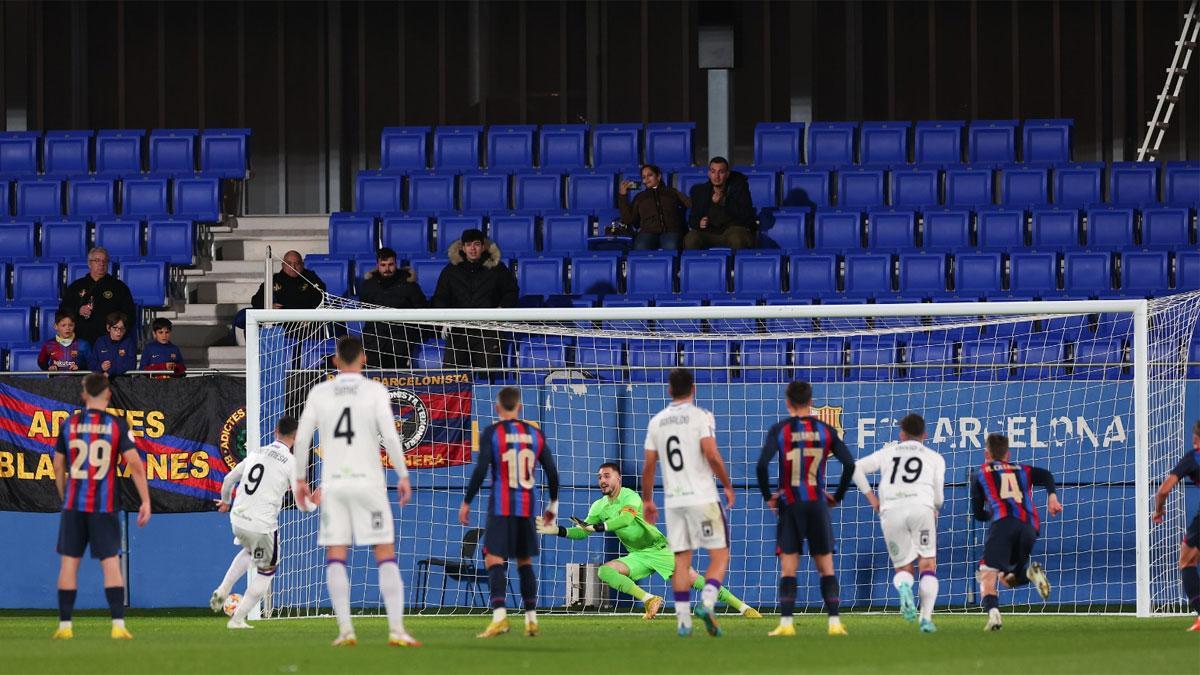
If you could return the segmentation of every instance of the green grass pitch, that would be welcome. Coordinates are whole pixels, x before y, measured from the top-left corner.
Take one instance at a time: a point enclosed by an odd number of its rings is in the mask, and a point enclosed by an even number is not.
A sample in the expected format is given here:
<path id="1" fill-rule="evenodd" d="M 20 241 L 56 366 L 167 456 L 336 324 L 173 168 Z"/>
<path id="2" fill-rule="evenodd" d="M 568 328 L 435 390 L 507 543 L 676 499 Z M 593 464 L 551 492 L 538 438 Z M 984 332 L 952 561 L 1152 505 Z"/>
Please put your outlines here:
<path id="1" fill-rule="evenodd" d="M 136 640 L 124 643 L 108 639 L 109 620 L 91 612 L 75 619 L 75 639 L 69 642 L 50 641 L 57 617 L 46 613 L 0 614 L 0 673 L 264 673 L 543 673 L 547 674 L 748 673 L 812 672 L 817 673 L 987 673 L 991 675 L 1090 673 L 1200 673 L 1200 635 L 1185 632 L 1191 618 L 1139 619 L 1129 617 L 1007 616 L 1003 631 L 984 634 L 982 614 L 937 616 L 938 634 L 924 635 L 895 615 L 845 615 L 849 637 L 829 638 L 823 615 L 798 615 L 796 638 L 767 638 L 765 633 L 777 623 L 774 617 L 754 621 L 730 616 L 720 622 L 727 635 L 716 640 L 707 636 L 698 622 L 696 634 L 685 640 L 674 635 L 674 617 L 668 614 L 646 623 L 637 616 L 606 617 L 542 616 L 542 637 L 528 639 L 520 632 L 521 614 L 512 615 L 512 633 L 486 641 L 473 638 L 490 617 L 409 616 L 406 627 L 426 645 L 420 649 L 387 648 L 384 620 L 357 618 L 358 647 L 338 650 L 328 646 L 336 631 L 332 618 L 259 622 L 252 631 L 228 631 L 223 617 L 133 612 L 126 621 Z"/>

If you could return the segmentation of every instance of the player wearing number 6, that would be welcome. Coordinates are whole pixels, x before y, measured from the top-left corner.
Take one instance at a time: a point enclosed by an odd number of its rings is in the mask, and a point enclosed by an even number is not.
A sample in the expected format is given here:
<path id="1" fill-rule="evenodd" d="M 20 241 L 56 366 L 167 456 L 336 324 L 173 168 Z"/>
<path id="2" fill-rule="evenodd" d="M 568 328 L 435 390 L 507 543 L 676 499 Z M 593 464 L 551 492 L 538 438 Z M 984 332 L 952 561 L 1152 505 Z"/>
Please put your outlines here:
<path id="1" fill-rule="evenodd" d="M 84 377 L 82 396 L 86 409 L 69 417 L 62 423 L 53 458 L 56 488 L 63 503 L 57 549 L 62 558 L 57 587 L 60 623 L 52 638 L 61 640 L 73 638 L 72 615 L 77 593 L 77 576 L 84 550 L 90 547 L 92 558 L 99 559 L 103 573 L 105 592 L 112 620 L 111 635 L 112 639 L 133 639 L 124 624 L 125 587 L 120 568 L 120 523 L 116 513 L 119 508 L 118 457 L 125 460 L 141 501 L 137 521 L 139 527 L 145 526 L 151 517 L 151 504 L 144 468 L 130 432 L 123 420 L 105 411 L 112 396 L 107 376 L 96 373 Z"/>
<path id="2" fill-rule="evenodd" d="M 1003 628 L 998 599 L 998 581 L 1011 589 L 1033 581 L 1042 599 L 1048 599 L 1051 585 L 1042 566 L 1029 559 L 1040 533 L 1040 522 L 1033 496 L 1033 487 L 1037 485 L 1045 488 L 1048 494 L 1047 510 L 1052 517 L 1061 513 L 1062 507 L 1057 497 L 1055 481 L 1051 472 L 1041 468 L 1009 462 L 1009 441 L 1005 435 L 991 434 L 986 439 L 985 462 L 976 473 L 971 485 L 971 506 L 974 519 L 990 522 L 984 544 L 984 554 L 979 566 L 978 576 L 983 607 L 989 614 L 984 630 L 993 631 Z"/>
<path id="3" fill-rule="evenodd" d="M 932 617 L 939 585 L 936 573 L 936 518 L 944 500 L 945 459 L 923 444 L 926 434 L 925 420 L 914 412 L 900 420 L 900 442 L 888 444 L 880 450 L 855 462 L 854 481 L 876 511 L 880 514 L 881 527 L 895 571 L 892 583 L 900 594 L 902 616 L 908 621 L 914 621 L 918 615 L 913 596 L 914 562 L 919 563 L 920 631 L 927 633 L 936 632 Z M 866 475 L 881 472 L 878 498 L 873 494 Z"/>
<path id="4" fill-rule="evenodd" d="M 478 458 L 459 511 L 459 522 L 464 525 L 470 524 L 470 504 L 481 488 L 484 480 L 490 472 L 492 489 L 484 537 L 484 551 L 493 611 L 492 622 L 477 638 L 491 638 L 510 631 L 505 605 L 507 560 L 516 557 L 525 617 L 525 635 L 532 637 L 540 634 L 536 614 L 537 582 L 531 559 L 540 551 L 534 520 L 537 510 L 537 483 L 535 479 L 535 467 L 540 464 L 545 474 L 550 500 L 543 515 L 543 525 L 553 526 L 556 519 L 559 477 L 550 449 L 540 429 L 521 418 L 521 391 L 513 387 L 505 387 L 498 393 L 495 407 L 499 420 L 480 433 Z"/>

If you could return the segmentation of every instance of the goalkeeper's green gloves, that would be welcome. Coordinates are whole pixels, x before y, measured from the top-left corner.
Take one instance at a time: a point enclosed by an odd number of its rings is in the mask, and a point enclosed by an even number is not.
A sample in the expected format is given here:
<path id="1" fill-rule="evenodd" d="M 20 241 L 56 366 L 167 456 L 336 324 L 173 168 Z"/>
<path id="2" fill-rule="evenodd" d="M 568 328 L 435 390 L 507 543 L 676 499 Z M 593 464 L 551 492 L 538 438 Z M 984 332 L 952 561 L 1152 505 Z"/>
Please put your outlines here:
<path id="1" fill-rule="evenodd" d="M 601 532 L 605 531 L 605 527 L 603 522 L 595 524 L 590 524 L 583 520 L 572 516 L 570 519 L 576 526 L 585 531 L 590 533 Z"/>
<path id="2" fill-rule="evenodd" d="M 539 518 L 537 521 L 537 533 L 544 535 L 550 535 L 565 536 L 566 528 L 559 526 L 552 522 L 549 522 Z"/>

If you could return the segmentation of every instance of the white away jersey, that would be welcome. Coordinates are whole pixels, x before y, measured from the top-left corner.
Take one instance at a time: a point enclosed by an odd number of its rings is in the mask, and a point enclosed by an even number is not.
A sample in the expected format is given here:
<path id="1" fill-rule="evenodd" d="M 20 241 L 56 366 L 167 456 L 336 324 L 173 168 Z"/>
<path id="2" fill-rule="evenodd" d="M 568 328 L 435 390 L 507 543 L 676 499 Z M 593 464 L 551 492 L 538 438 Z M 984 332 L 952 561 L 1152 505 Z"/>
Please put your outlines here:
<path id="1" fill-rule="evenodd" d="M 939 510 L 944 500 L 945 460 L 940 454 L 928 448 L 918 441 L 909 440 L 888 445 L 866 457 L 856 461 L 855 479 L 861 491 L 866 492 L 869 487 L 865 475 L 880 471 L 878 490 L 881 512 L 900 506 L 919 505 Z"/>
<path id="2" fill-rule="evenodd" d="M 652 418 L 649 424 L 644 449 L 657 452 L 662 470 L 662 479 L 665 498 L 664 503 L 667 508 L 706 504 L 719 501 L 712 471 L 702 452 L 700 443 L 701 439 L 715 437 L 715 420 L 711 412 L 690 403 L 673 403 Z"/>
<path id="3" fill-rule="evenodd" d="M 321 487 L 325 492 L 363 488 L 385 490 L 386 484 L 379 451 L 382 444 L 400 477 L 407 477 L 401 441 L 397 432 L 389 395 L 386 387 L 357 373 L 340 373 L 334 379 L 317 384 L 310 392 L 300 419 L 296 437 L 294 479 L 305 479 L 310 446 L 314 430 L 318 431 L 322 460 Z"/>
<path id="4" fill-rule="evenodd" d="M 276 441 L 247 456 L 230 474 L 240 476 L 237 486 L 237 494 L 230 510 L 231 525 L 246 531 L 265 534 L 275 531 L 278 526 L 278 516 L 285 494 L 289 491 L 293 478 L 293 455 L 286 445 Z"/>

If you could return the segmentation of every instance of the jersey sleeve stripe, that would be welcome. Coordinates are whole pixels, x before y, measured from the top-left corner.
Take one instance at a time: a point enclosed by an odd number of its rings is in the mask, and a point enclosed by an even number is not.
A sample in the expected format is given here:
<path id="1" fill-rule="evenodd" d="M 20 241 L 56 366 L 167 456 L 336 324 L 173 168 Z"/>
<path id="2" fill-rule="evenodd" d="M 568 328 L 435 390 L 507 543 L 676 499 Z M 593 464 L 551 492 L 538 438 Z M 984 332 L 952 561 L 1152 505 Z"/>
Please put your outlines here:
<path id="1" fill-rule="evenodd" d="M 781 467 L 782 467 L 779 479 L 779 483 L 786 495 L 785 503 L 790 504 L 794 503 L 797 499 L 790 480 L 791 472 L 790 460 L 788 458 L 788 451 L 792 445 L 792 423 L 790 420 L 783 424 L 780 430 L 782 437 L 782 443 L 779 448 Z"/>
<path id="2" fill-rule="evenodd" d="M 500 423 L 495 428 L 495 441 L 493 448 L 496 470 L 493 479 L 493 492 L 498 494 L 497 514 L 507 516 L 511 514 L 511 495 L 507 479 L 508 469 L 504 455 L 504 450 L 507 446 L 507 434 L 506 423 Z"/>
<path id="3" fill-rule="evenodd" d="M 993 484 L 993 473 L 989 471 L 989 465 L 986 464 L 981 467 L 979 477 L 984 487 L 987 491 L 989 498 L 997 512 L 993 514 L 993 520 L 1002 518 L 1008 515 L 1008 510 L 1004 501 L 1000 499 L 997 487 Z"/>

